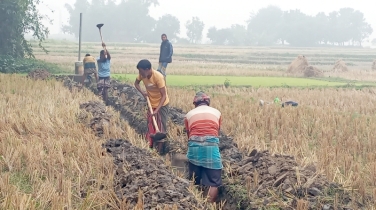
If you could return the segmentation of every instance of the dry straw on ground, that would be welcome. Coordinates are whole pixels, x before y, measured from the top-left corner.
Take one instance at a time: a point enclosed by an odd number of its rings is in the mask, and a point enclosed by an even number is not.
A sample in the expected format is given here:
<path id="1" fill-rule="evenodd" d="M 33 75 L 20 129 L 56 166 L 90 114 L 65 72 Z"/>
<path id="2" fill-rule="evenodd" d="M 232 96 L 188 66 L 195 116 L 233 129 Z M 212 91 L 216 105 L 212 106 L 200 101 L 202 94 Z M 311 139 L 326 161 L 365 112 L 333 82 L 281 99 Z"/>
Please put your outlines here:
<path id="1" fill-rule="evenodd" d="M 349 89 L 301 89 L 281 88 L 277 89 L 259 88 L 231 88 L 227 89 L 221 88 L 209 88 L 205 91 L 213 96 L 211 104 L 223 113 L 223 128 L 225 132 L 233 136 L 236 143 L 243 152 L 250 152 L 255 148 L 263 150 L 268 148 L 272 153 L 293 155 L 301 166 L 312 163 L 317 164 L 317 170 L 322 170 L 328 178 L 355 190 L 358 200 L 366 201 L 372 199 L 366 194 L 373 195 L 376 200 L 376 153 L 376 144 L 374 140 L 376 136 L 376 112 L 373 108 L 376 104 L 375 89 L 365 89 L 361 90 Z M 193 96 L 195 91 L 170 88 L 171 106 L 181 107 L 185 112 L 192 108 L 190 104 L 191 97 L 177 97 L 182 95 Z M 281 108 L 280 106 L 267 106 L 260 108 L 257 99 L 271 100 L 277 96 L 288 95 L 293 100 L 299 103 L 298 107 Z M 232 106 L 227 106 L 230 101 Z"/>
<path id="2" fill-rule="evenodd" d="M 348 70 L 346 63 L 341 59 L 339 59 L 339 61 L 338 59 L 332 69 L 333 72 L 347 72 Z"/>
<path id="3" fill-rule="evenodd" d="M 107 206 L 106 201 L 110 201 L 113 188 L 113 179 L 114 175 L 113 158 L 102 149 L 103 140 L 99 139 L 91 129 L 83 123 L 78 122 L 79 108 L 80 103 L 91 100 L 99 101 L 94 95 L 87 91 L 71 92 L 60 83 L 53 81 L 34 81 L 18 75 L 0 75 L 1 88 L 0 111 L 1 116 L 0 123 L 0 168 L 1 172 L 0 179 L 0 209 L 90 209 Z M 111 119 L 103 134 L 104 138 L 116 138 L 122 136 L 126 127 L 120 127 L 119 116 L 110 109 L 106 111 L 118 117 Z"/>

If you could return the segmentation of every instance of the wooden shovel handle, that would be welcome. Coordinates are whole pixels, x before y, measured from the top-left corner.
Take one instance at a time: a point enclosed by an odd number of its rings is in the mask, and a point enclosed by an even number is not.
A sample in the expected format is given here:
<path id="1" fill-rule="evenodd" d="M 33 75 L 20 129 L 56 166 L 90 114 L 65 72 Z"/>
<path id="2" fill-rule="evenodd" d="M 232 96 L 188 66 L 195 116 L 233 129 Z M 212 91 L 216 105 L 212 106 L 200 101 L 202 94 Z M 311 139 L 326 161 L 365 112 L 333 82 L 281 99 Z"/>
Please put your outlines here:
<path id="1" fill-rule="evenodd" d="M 150 101 L 148 96 L 146 96 L 147 102 L 149 109 L 150 113 L 154 116 L 152 116 L 153 123 L 157 133 L 161 132 L 160 131 L 157 124 L 155 117 L 153 114 L 153 109 L 152 109 Z"/>

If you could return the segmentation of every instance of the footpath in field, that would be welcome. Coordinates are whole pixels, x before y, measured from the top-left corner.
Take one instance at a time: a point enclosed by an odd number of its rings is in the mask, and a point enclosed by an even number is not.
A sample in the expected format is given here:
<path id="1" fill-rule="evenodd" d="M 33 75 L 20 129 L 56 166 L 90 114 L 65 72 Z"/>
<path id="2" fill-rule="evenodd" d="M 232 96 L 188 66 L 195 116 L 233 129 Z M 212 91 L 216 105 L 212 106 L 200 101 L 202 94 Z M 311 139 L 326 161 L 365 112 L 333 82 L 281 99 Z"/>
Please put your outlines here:
<path id="1" fill-rule="evenodd" d="M 272 156 L 268 151 L 253 151 L 249 154 L 244 154 L 240 152 L 236 145 L 230 137 L 222 134 L 220 138 L 220 149 L 225 165 L 229 166 L 223 176 L 224 185 L 221 190 L 221 200 L 227 200 L 224 209 L 257 209 L 261 207 L 277 207 L 281 209 L 357 209 L 364 207 L 355 197 L 344 191 L 343 187 L 335 183 L 328 181 L 326 177 L 317 172 L 314 166 L 308 166 L 304 168 L 299 167 L 293 157 L 289 156 L 276 155 Z M 110 103 L 115 109 L 119 111 L 122 115 L 138 133 L 144 134 L 146 127 L 146 120 L 144 116 L 146 108 L 146 102 L 134 87 L 116 81 L 112 81 L 112 88 L 110 92 Z M 158 166 L 163 163 L 136 155 L 134 155 L 135 159 L 144 159 L 144 162 L 138 164 L 136 160 L 128 161 L 138 165 L 145 164 L 145 166 L 130 166 L 128 170 L 142 171 L 144 173 L 148 167 L 153 168 L 152 164 Z M 182 111 L 176 108 L 170 108 L 170 119 L 178 126 L 182 126 L 184 114 Z M 179 151 L 180 154 L 186 154 L 186 143 L 170 140 L 169 146 L 170 154 Z M 113 148 L 115 147 L 124 148 L 120 145 L 127 145 L 126 148 L 130 148 L 131 145 L 118 140 L 111 140 L 106 147 Z M 63 76 L 57 76 L 57 79 L 62 80 L 69 88 L 76 84 L 68 78 Z M 119 165 L 120 159 L 125 153 L 119 149 L 113 149 L 118 158 L 114 161 Z M 148 187 L 141 181 L 135 181 L 139 186 Z M 124 180 L 116 183 L 127 183 L 128 178 Z M 165 179 L 173 182 L 173 178 L 169 178 Z M 177 129 L 183 135 L 182 129 Z"/>

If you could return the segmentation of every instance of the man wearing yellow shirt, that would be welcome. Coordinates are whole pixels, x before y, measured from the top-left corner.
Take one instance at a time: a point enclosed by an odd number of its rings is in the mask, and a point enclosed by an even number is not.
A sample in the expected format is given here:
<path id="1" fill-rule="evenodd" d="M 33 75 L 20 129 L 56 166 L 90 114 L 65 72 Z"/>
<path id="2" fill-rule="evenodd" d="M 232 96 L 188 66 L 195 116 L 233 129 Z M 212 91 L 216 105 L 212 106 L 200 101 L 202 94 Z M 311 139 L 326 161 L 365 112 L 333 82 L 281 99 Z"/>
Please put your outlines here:
<path id="1" fill-rule="evenodd" d="M 137 65 L 137 69 L 139 70 L 139 74 L 135 81 L 134 85 L 139 92 L 143 94 L 145 98 L 148 96 L 150 101 L 153 112 L 157 122 L 158 127 L 160 130 L 160 132 L 167 132 L 168 108 L 169 100 L 168 96 L 165 82 L 164 77 L 161 73 L 151 68 L 151 62 L 145 59 L 140 61 Z M 155 134 L 156 131 L 153 125 L 152 116 L 149 110 L 147 114 L 148 127 L 148 131 L 146 137 L 149 142 L 149 147 L 152 148 L 153 146 L 153 142 L 149 134 Z M 141 80 L 145 84 L 146 92 L 142 91 L 140 84 Z"/>
<path id="2" fill-rule="evenodd" d="M 96 59 L 92 56 L 90 54 L 86 54 L 83 60 L 84 69 L 84 73 L 82 83 L 83 85 L 84 83 L 87 78 L 88 74 L 92 74 L 93 73 L 96 79 L 97 84 L 98 82 L 98 73 L 96 67 Z"/>

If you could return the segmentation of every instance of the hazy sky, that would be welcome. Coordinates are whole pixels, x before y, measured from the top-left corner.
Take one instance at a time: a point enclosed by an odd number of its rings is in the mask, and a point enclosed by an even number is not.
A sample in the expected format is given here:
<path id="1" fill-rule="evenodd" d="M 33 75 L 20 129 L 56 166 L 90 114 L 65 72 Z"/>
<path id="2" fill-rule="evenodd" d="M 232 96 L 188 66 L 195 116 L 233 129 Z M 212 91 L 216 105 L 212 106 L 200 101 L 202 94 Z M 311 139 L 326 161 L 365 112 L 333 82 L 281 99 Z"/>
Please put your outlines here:
<path id="1" fill-rule="evenodd" d="M 165 14 L 171 14 L 177 17 L 181 23 L 181 35 L 184 36 L 186 31 L 184 26 L 186 21 L 191 19 L 193 16 L 197 16 L 204 22 L 205 26 L 204 37 L 206 37 L 206 31 L 209 27 L 214 26 L 218 28 L 228 27 L 232 24 L 244 24 L 252 12 L 256 13 L 261 8 L 271 5 L 279 6 L 282 10 L 299 9 L 304 13 L 310 15 L 314 15 L 322 11 L 326 13 L 345 7 L 351 7 L 364 13 L 367 22 L 372 25 L 374 32 L 371 37 L 376 38 L 376 14 L 374 8 L 371 4 L 372 1 L 357 0 L 318 0 L 314 1 L 294 0 L 265 0 L 261 1 L 251 0 L 159 0 L 160 5 L 157 7 L 151 7 L 150 15 L 156 19 Z M 73 5 L 75 0 L 44 0 L 44 5 L 40 7 L 40 11 L 48 15 L 54 19 L 54 24 L 49 26 L 51 34 L 59 33 L 60 21 L 66 23 L 69 17 L 68 13 L 64 6 L 65 3 Z M 48 12 L 48 8 L 55 10 L 54 14 Z"/>

